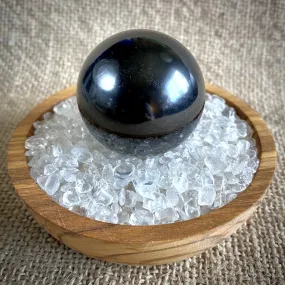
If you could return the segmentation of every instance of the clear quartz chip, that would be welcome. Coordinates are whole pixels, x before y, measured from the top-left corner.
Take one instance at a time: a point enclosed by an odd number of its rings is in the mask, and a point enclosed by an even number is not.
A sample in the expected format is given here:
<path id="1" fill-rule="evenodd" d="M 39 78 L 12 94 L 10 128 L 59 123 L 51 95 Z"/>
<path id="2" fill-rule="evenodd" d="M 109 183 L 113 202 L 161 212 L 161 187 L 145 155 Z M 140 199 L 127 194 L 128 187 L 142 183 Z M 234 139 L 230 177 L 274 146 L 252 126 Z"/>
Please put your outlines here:
<path id="1" fill-rule="evenodd" d="M 76 181 L 76 174 L 79 170 L 76 168 L 64 168 L 60 170 L 60 174 L 66 182 L 72 182 Z"/>
<path id="2" fill-rule="evenodd" d="M 104 166 L 102 172 L 102 174 L 104 178 L 107 181 L 111 183 L 114 181 L 114 175 L 113 168 L 111 164 L 108 164 Z"/>
<path id="3" fill-rule="evenodd" d="M 94 215 L 95 219 L 105 222 L 110 223 L 118 223 L 118 215 L 113 213 L 111 208 L 106 206 L 100 206 L 102 207 L 98 207 L 97 210 Z"/>
<path id="4" fill-rule="evenodd" d="M 227 149 L 227 151 L 226 149 L 228 155 L 231 157 L 235 158 L 239 155 L 239 151 L 238 150 L 237 145 L 233 144 L 228 144 Z"/>
<path id="5" fill-rule="evenodd" d="M 250 146 L 250 142 L 246 140 L 242 139 L 243 140 L 239 140 L 237 144 L 237 149 L 240 154 L 244 154 L 245 153 L 249 150 Z"/>
<path id="6" fill-rule="evenodd" d="M 87 150 L 83 148 L 80 148 L 76 147 L 72 149 L 71 148 L 71 152 L 74 157 L 79 161 L 83 163 L 87 163 L 88 164 L 92 162 L 93 158 L 92 154 Z"/>
<path id="7" fill-rule="evenodd" d="M 172 223 L 178 220 L 179 218 L 179 214 L 172 208 L 166 208 L 166 209 L 156 212 L 155 215 L 156 219 L 160 221 L 160 222 L 164 224 L 167 223 Z"/>
<path id="8" fill-rule="evenodd" d="M 199 216 L 200 216 L 200 207 L 198 206 L 194 206 L 190 203 L 191 204 L 186 204 L 185 207 L 185 212 L 189 220 L 190 219 L 195 218 Z"/>
<path id="9" fill-rule="evenodd" d="M 32 178 L 36 181 L 37 181 L 37 178 L 41 175 L 40 171 L 36 170 L 38 169 L 32 168 L 30 170 L 30 174 Z"/>
<path id="10" fill-rule="evenodd" d="M 114 169 L 114 177 L 118 179 L 126 180 L 130 180 L 134 173 L 135 169 L 134 165 L 128 162 L 120 162 Z"/>
<path id="11" fill-rule="evenodd" d="M 223 173 L 227 167 L 228 166 L 217 157 L 206 157 L 204 161 L 206 166 L 210 170 L 213 175 L 222 174 L 224 174 Z"/>
<path id="12" fill-rule="evenodd" d="M 53 163 L 53 159 L 49 156 L 46 154 L 45 154 L 41 156 L 40 157 L 37 162 L 36 165 L 37 167 L 41 168 L 45 168 L 46 165 L 49 165 Z"/>
<path id="13" fill-rule="evenodd" d="M 129 220 L 130 224 L 135 225 L 153 225 L 154 221 L 154 217 L 153 214 L 146 210 L 140 209 L 142 210 L 135 210 L 131 215 Z"/>
<path id="14" fill-rule="evenodd" d="M 122 188 L 119 193 L 118 198 L 119 204 L 120 206 L 124 206 L 126 201 L 126 190 L 123 188 Z"/>
<path id="15" fill-rule="evenodd" d="M 164 194 L 159 194 L 157 198 L 153 200 L 149 200 L 148 203 L 148 207 L 149 211 L 153 213 L 159 211 L 160 211 L 166 208 L 166 198 Z"/>
<path id="16" fill-rule="evenodd" d="M 47 147 L 47 152 L 51 154 L 52 156 L 57 157 L 61 156 L 63 153 L 63 149 L 60 144 L 52 144 Z"/>
<path id="17" fill-rule="evenodd" d="M 74 207 L 72 206 L 79 205 L 77 204 L 81 201 L 80 200 L 77 194 L 75 193 L 77 192 L 70 191 L 66 191 L 63 195 L 63 196 L 62 200 L 63 204 L 64 205 L 69 208 L 70 207 Z"/>
<path id="18" fill-rule="evenodd" d="M 46 164 L 48 165 L 45 165 L 44 169 L 44 173 L 45 175 L 49 175 L 57 171 L 57 167 L 55 165 L 51 164 Z"/>
<path id="19" fill-rule="evenodd" d="M 115 189 L 120 189 L 127 186 L 130 182 L 130 180 L 124 179 L 114 179 L 113 184 L 112 184 Z"/>
<path id="20" fill-rule="evenodd" d="M 52 195 L 56 194 L 55 193 L 58 189 L 60 185 L 60 183 L 59 176 L 56 174 L 52 174 L 48 176 L 44 186 L 47 193 L 47 194 Z"/>
<path id="21" fill-rule="evenodd" d="M 157 196 L 159 193 L 158 189 L 156 185 L 135 185 L 135 191 L 141 196 L 145 198 L 152 199 L 152 200 L 157 198 Z"/>
<path id="22" fill-rule="evenodd" d="M 112 204 L 111 207 L 112 213 L 117 215 L 120 211 L 121 209 L 118 203 L 116 202 Z"/>
<path id="23" fill-rule="evenodd" d="M 136 200 L 136 196 L 134 192 L 132 191 L 126 190 L 125 201 L 125 206 L 131 208 L 135 206 L 137 202 Z"/>
<path id="24" fill-rule="evenodd" d="M 200 175 L 199 173 L 201 180 L 202 186 L 205 187 L 210 186 L 208 185 L 213 185 L 214 183 L 214 179 L 213 175 L 210 171 L 209 169 L 205 168 L 204 168 L 200 171 Z"/>
<path id="25" fill-rule="evenodd" d="M 166 203 L 167 207 L 173 207 L 177 205 L 179 201 L 179 196 L 176 190 L 172 188 L 168 189 L 167 188 L 166 195 Z"/>
<path id="26" fill-rule="evenodd" d="M 97 150 L 95 150 L 92 152 L 93 158 L 94 163 L 101 165 L 105 165 L 108 161 L 107 161 L 105 156 Z"/>
<path id="27" fill-rule="evenodd" d="M 43 175 L 39 175 L 36 180 L 37 184 L 44 190 L 46 191 L 45 185 L 47 180 L 48 176 Z"/>
<path id="28" fill-rule="evenodd" d="M 214 186 L 207 185 L 209 186 L 204 186 L 198 193 L 198 204 L 201 206 L 209 205 L 208 206 L 212 205 L 215 200 L 216 194 L 216 190 L 215 192 Z"/>
<path id="29" fill-rule="evenodd" d="M 130 217 L 129 213 L 125 212 L 122 212 L 118 214 L 118 223 L 121 224 L 129 224 L 130 222 Z"/>
<path id="30" fill-rule="evenodd" d="M 85 182 L 81 184 L 81 187 L 77 187 L 76 190 L 76 192 L 79 194 L 77 195 L 87 194 L 85 193 L 90 193 L 92 190 L 92 185 L 88 183 Z"/>
<path id="31" fill-rule="evenodd" d="M 67 117 L 71 116 L 72 109 L 73 109 L 71 104 L 72 103 L 67 100 L 61 102 L 60 103 L 55 106 L 54 105 L 53 111 L 59 115 L 65 116 Z"/>
<path id="32" fill-rule="evenodd" d="M 78 167 L 78 161 L 70 154 L 63 154 L 63 155 L 57 158 L 56 163 L 59 166 L 57 167 L 65 168 L 69 168 Z"/>
<path id="33" fill-rule="evenodd" d="M 102 189 L 95 193 L 95 195 L 96 203 L 100 205 L 106 206 L 110 205 L 113 201 L 113 197 L 112 197 L 111 193 L 110 193 L 107 191 L 103 189 Z"/>
<path id="34" fill-rule="evenodd" d="M 197 205 L 197 201 L 198 193 L 197 191 L 189 190 L 181 194 L 181 197 L 184 203 L 185 204 L 189 204 L 190 202 L 193 206 L 196 205 Z"/>
<path id="35" fill-rule="evenodd" d="M 237 124 L 237 133 L 238 133 L 240 137 L 246 137 L 248 130 L 247 126 L 248 126 L 245 122 L 241 122 Z"/>
<path id="36" fill-rule="evenodd" d="M 75 192 L 76 190 L 76 188 L 75 183 L 67 183 L 65 184 L 60 187 L 60 191 L 63 192 L 72 191 L 70 192 Z"/>
<path id="37" fill-rule="evenodd" d="M 25 142 L 25 148 L 28 149 L 41 149 L 46 147 L 47 143 L 47 141 L 42 137 L 33 136 L 28 138 L 27 138 Z"/>
<path id="38" fill-rule="evenodd" d="M 186 176 L 187 175 L 182 175 L 179 177 L 175 177 L 173 180 L 173 185 L 177 190 L 180 193 L 182 193 L 188 190 L 188 186 L 189 186 L 188 180 Z"/>

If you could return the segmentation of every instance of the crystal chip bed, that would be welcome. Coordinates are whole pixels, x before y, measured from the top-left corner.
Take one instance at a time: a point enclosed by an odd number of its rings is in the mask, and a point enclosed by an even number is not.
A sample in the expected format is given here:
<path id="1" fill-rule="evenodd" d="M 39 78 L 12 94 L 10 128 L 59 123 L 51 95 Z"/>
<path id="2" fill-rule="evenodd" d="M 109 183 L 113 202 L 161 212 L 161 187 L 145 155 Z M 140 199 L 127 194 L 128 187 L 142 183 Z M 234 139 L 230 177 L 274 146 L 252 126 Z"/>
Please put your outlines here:
<path id="1" fill-rule="evenodd" d="M 75 87 L 68 88 L 50 97 L 33 109 L 15 130 L 10 142 L 8 152 L 8 168 L 11 179 L 18 195 L 35 219 L 53 236 L 68 246 L 88 256 L 112 262 L 128 264 L 161 264 L 183 259 L 200 253 L 216 245 L 238 229 L 252 214 L 265 194 L 274 172 L 276 163 L 276 154 L 275 145 L 271 134 L 265 123 L 259 115 L 243 101 L 221 88 L 206 83 L 206 93 L 215 94 L 225 99 L 227 104 L 234 108 L 240 118 L 247 121 L 252 128 L 258 154 L 259 164 L 251 182 L 244 191 L 240 192 L 235 199 L 220 208 L 210 211 L 202 209 L 199 217 L 183 221 L 161 221 L 173 223 L 141 226 L 115 224 L 116 220 L 112 223 L 104 222 L 83 216 L 84 213 L 75 213 L 60 205 L 49 196 L 38 186 L 30 175 L 30 168 L 27 161 L 25 145 L 26 139 L 34 134 L 34 123 L 43 119 L 43 115 L 53 110 L 54 105 L 76 94 Z M 46 172 L 53 171 L 52 167 L 47 167 Z M 207 161 L 208 165 L 211 168 L 211 161 Z M 133 217 L 133 224 L 137 223 Z M 47 120 L 49 115 L 44 115 Z"/>
<path id="2" fill-rule="evenodd" d="M 165 224 L 195 218 L 217 208 L 223 206 L 232 200 L 250 184 L 259 163 L 257 156 L 256 142 L 252 137 L 252 130 L 248 123 L 237 116 L 234 109 L 226 104 L 223 98 L 213 95 L 207 95 L 203 114 L 199 124 L 191 135 L 181 144 L 177 147 L 164 153 L 141 158 L 141 157 L 119 153 L 104 146 L 92 136 L 82 121 L 76 102 L 76 97 L 72 97 L 56 105 L 53 109 L 54 113 L 47 113 L 43 115 L 43 120 L 34 123 L 34 136 L 29 137 L 25 142 L 31 175 L 35 181 L 51 198 L 64 207 L 76 213 L 96 220 L 118 224 L 145 225 Z"/>

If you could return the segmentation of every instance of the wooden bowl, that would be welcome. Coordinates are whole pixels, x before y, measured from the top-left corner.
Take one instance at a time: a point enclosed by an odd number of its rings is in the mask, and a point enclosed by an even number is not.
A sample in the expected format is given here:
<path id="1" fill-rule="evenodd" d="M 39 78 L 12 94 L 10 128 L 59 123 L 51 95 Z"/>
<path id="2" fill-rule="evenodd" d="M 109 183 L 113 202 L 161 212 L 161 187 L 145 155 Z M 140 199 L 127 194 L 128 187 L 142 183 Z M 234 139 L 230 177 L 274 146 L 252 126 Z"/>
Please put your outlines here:
<path id="1" fill-rule="evenodd" d="M 43 114 L 51 110 L 55 104 L 75 94 L 75 87 L 68 88 L 51 96 L 32 110 L 16 129 L 10 141 L 8 152 L 8 168 L 11 179 L 18 195 L 38 222 L 54 237 L 68 246 L 88 256 L 112 262 L 136 265 L 149 265 L 162 264 L 184 259 L 198 254 L 216 245 L 238 229 L 252 214 L 265 194 L 274 172 L 276 164 L 276 152 L 273 138 L 265 123 L 256 111 L 255 111 L 244 102 L 221 88 L 207 84 L 206 88 L 207 92 L 216 94 L 225 99 L 230 106 L 234 107 L 241 118 L 247 120 L 253 129 L 259 152 L 260 164 L 252 182 L 246 190 L 239 194 L 237 198 L 225 206 L 192 220 L 163 225 L 149 226 L 140 226 L 118 225 L 98 221 L 81 216 L 70 211 L 56 203 L 43 191 L 39 187 L 30 176 L 26 158 L 24 145 L 25 141 L 33 132 L 33 122 L 39 120 Z"/>

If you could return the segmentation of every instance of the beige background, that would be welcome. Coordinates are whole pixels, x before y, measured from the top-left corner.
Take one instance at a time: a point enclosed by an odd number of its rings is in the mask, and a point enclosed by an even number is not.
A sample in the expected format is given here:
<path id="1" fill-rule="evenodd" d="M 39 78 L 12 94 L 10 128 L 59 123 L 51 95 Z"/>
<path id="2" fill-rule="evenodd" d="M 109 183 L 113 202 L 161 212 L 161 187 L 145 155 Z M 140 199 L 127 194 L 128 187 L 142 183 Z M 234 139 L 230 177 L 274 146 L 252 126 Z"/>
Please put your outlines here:
<path id="1" fill-rule="evenodd" d="M 285 97 L 285 2 L 281 0 L 271 1 L 158 1 L 41 1 L 35 0 L 29 1 L 1 0 L 0 8 L 1 18 L 1 34 L 0 141 L 0 284 L 202 284 L 285 284 Z M 246 101 L 261 114 L 272 130 L 279 153 L 278 169 L 268 195 L 251 220 L 237 233 L 218 246 L 199 256 L 181 262 L 163 266 L 139 267 L 116 265 L 85 257 L 59 243 L 38 226 L 17 198 L 8 177 L 5 156 L 8 142 L 14 128 L 35 105 L 51 94 L 76 82 L 77 76 L 83 61 L 88 54 L 98 43 L 111 34 L 131 28 L 149 28 L 167 33 L 185 44 L 198 60 L 206 80 L 222 86 L 236 94 Z"/>

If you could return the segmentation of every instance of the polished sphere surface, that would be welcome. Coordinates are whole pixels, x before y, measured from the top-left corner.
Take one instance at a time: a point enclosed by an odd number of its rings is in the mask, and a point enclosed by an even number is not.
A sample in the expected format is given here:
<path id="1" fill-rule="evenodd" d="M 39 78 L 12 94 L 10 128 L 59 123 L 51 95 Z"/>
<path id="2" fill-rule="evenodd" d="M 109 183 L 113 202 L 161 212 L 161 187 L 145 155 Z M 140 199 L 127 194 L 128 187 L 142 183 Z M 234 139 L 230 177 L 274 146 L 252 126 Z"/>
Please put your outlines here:
<path id="1" fill-rule="evenodd" d="M 203 109 L 205 98 L 205 89 L 203 77 L 197 62 L 188 50 L 179 42 L 167 35 L 149 30 L 129 30 L 115 35 L 105 40 L 94 49 L 84 63 L 79 76 L 77 90 L 78 106 L 84 121 L 91 132 L 99 141 L 108 147 L 120 152 L 142 156 L 160 153 L 164 152 L 180 144 L 193 131 L 199 120 Z"/>

